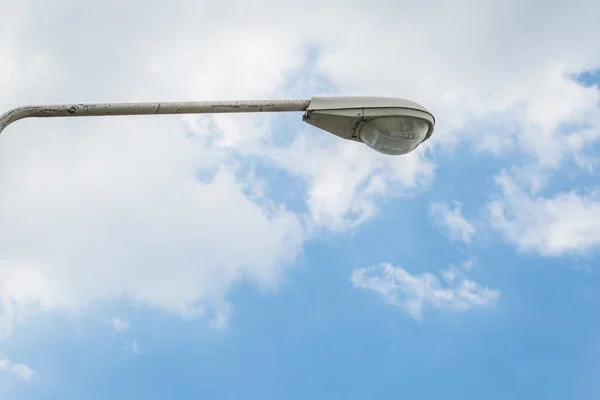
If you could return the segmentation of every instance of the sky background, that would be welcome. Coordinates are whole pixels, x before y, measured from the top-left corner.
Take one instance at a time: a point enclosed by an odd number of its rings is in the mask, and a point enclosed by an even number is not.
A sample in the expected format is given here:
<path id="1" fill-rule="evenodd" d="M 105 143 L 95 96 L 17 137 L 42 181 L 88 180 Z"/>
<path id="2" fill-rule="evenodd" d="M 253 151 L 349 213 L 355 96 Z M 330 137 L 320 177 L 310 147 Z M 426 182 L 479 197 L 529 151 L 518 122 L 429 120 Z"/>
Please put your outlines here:
<path id="1" fill-rule="evenodd" d="M 595 1 L 487 0 L 477 1 L 312 1 L 159 1 L 3 0 L 0 4 L 0 106 L 3 111 L 23 104 L 99 102 L 269 99 L 307 99 L 314 95 L 364 95 L 404 97 L 420 103 L 435 113 L 437 126 L 432 138 L 408 156 L 381 156 L 360 143 L 346 142 L 303 123 L 299 115 L 168 116 L 20 121 L 0 135 L 0 398 L 5 399 L 164 399 L 168 398 L 347 399 L 596 399 L 600 398 L 600 189 L 598 178 L 600 147 L 600 3 Z"/>

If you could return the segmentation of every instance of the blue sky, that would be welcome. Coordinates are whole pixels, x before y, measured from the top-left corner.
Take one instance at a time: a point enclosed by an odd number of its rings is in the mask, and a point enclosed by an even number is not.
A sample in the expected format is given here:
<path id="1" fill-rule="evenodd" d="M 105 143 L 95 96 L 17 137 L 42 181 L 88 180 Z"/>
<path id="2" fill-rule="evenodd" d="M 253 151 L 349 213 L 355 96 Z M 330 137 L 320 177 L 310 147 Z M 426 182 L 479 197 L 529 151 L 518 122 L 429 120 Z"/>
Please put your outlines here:
<path id="1" fill-rule="evenodd" d="M 139 1 L 91 3 L 64 0 L 51 7 L 42 1 L 7 1 L 0 6 L 0 102 L 3 111 L 20 104 L 52 102 L 304 98 L 314 95 L 392 95 L 416 100 L 436 114 L 437 127 L 430 141 L 408 156 L 381 156 L 360 143 L 345 142 L 302 123 L 300 115 L 246 115 L 21 121 L 0 134 L 0 397 L 4 399 L 209 398 L 325 398 L 596 399 L 600 394 L 600 324 L 596 319 L 599 297 L 600 198 L 597 184 L 600 131 L 600 59 L 596 44 L 598 5 L 588 0 L 571 7 L 535 1 L 432 2 L 430 6 L 383 1 L 367 13 L 352 1 L 311 2 L 298 7 L 265 0 L 255 9 L 234 0 L 219 4 L 183 0 L 141 8 Z M 348 24 L 362 28 L 348 33 Z"/>

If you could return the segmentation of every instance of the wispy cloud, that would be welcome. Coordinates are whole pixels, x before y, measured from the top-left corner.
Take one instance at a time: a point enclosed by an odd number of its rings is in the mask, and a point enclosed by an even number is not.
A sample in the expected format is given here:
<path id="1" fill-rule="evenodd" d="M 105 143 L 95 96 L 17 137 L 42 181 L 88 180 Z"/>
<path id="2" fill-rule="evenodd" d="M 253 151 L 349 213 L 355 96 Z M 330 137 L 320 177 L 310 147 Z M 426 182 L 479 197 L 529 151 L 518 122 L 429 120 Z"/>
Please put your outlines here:
<path id="1" fill-rule="evenodd" d="M 127 351 L 129 351 L 136 355 L 141 354 L 142 351 L 141 350 L 140 345 L 137 339 L 135 339 L 130 342 L 127 345 L 125 349 Z"/>
<path id="2" fill-rule="evenodd" d="M 477 258 L 473 256 L 471 257 L 470 257 L 466 260 L 462 262 L 461 263 L 461 267 L 467 271 L 473 268 L 477 263 Z"/>
<path id="3" fill-rule="evenodd" d="M 118 332 L 122 332 L 127 330 L 131 327 L 129 322 L 116 317 L 115 317 L 110 320 L 110 323 L 115 331 Z"/>
<path id="4" fill-rule="evenodd" d="M 461 204 L 455 201 L 451 207 L 442 203 L 432 203 L 430 207 L 430 216 L 434 223 L 446 234 L 453 240 L 459 240 L 467 244 L 471 243 L 473 237 L 476 232 L 475 225 L 467 220 L 464 216 L 461 209 Z"/>
<path id="5" fill-rule="evenodd" d="M 355 269 L 351 276 L 351 281 L 354 287 L 375 292 L 387 303 L 402 309 L 415 319 L 421 319 L 425 309 L 428 308 L 451 312 L 464 312 L 474 308 L 485 308 L 494 304 L 500 296 L 500 292 L 483 286 L 476 282 L 465 278 L 454 267 L 442 272 L 443 281 L 431 273 L 423 273 L 419 275 L 412 275 L 400 267 L 395 267 L 388 263 L 384 263 L 373 267 Z"/>
<path id="6" fill-rule="evenodd" d="M 20 380 L 27 381 L 31 379 L 34 373 L 34 372 L 28 365 L 20 363 L 14 363 L 7 359 L 0 359 L 0 370 L 8 373 L 14 376 Z"/>
<path id="7" fill-rule="evenodd" d="M 600 191 L 577 192 L 573 191 L 558 193 L 552 196 L 537 195 L 528 184 L 505 170 L 496 177 L 499 194 L 486 207 L 490 225 L 499 232 L 508 242 L 513 243 L 520 251 L 529 251 L 548 256 L 555 256 L 567 254 L 581 254 L 600 248 Z"/>
<path id="8" fill-rule="evenodd" d="M 225 304 L 215 310 L 210 320 L 210 326 L 214 329 L 227 329 L 229 325 L 229 321 L 231 316 L 231 304 Z"/>

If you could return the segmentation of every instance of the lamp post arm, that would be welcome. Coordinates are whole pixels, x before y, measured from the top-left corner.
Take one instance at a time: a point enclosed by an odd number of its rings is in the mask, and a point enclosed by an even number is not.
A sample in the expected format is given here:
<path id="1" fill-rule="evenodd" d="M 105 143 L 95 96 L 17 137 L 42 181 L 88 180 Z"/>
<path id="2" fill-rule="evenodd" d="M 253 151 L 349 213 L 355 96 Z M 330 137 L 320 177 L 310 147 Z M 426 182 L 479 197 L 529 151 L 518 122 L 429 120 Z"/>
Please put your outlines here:
<path id="1" fill-rule="evenodd" d="M 310 100 L 285 100 L 257 101 L 246 101 L 178 102 L 116 103 L 82 104 L 36 105 L 18 107 L 6 112 L 0 116 L 0 134 L 10 124 L 21 119 L 30 118 L 81 117 L 94 116 L 156 115 L 177 114 L 197 114 L 230 113 L 273 112 L 296 112 L 305 111 L 310 104 Z"/>

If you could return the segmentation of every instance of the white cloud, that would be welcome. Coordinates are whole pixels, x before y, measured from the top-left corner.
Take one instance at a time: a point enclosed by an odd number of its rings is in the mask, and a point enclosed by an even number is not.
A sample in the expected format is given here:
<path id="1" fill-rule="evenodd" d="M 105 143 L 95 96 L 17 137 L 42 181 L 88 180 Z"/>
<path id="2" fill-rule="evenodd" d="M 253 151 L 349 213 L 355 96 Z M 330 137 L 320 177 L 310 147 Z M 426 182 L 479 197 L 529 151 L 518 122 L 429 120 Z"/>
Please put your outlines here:
<path id="1" fill-rule="evenodd" d="M 487 204 L 487 210 L 491 226 L 500 232 L 506 240 L 514 244 L 520 251 L 530 251 L 549 256 L 586 253 L 600 247 L 600 191 L 590 191 L 584 194 L 573 191 L 563 192 L 547 197 L 543 196 L 509 172 L 504 171 L 495 178 L 500 191 L 496 198 Z"/>
<path id="2" fill-rule="evenodd" d="M 351 281 L 354 287 L 374 291 L 388 304 L 401 308 L 415 319 L 421 319 L 426 308 L 430 308 L 450 312 L 462 312 L 477 308 L 486 308 L 492 306 L 500 296 L 500 291 L 487 288 L 474 281 L 458 277 L 456 268 L 451 268 L 441 273 L 447 284 L 443 284 L 434 274 L 424 273 L 416 276 L 409 273 L 401 267 L 395 267 L 387 263 L 371 267 L 355 269 L 352 274 Z"/>
<path id="3" fill-rule="evenodd" d="M 423 153 L 416 152 L 403 157 L 384 157 L 372 151 L 365 146 L 354 142 L 341 142 L 334 138 L 325 138 L 320 141 L 313 140 L 306 135 L 297 138 L 289 149 L 263 149 L 264 156 L 276 165 L 306 179 L 308 185 L 306 202 L 310 213 L 311 223 L 315 227 L 323 227 L 337 231 L 353 228 L 376 215 L 377 209 L 376 201 L 385 195 L 404 195 L 413 193 L 428 186 L 433 176 L 433 166 Z"/>
<path id="4" fill-rule="evenodd" d="M 30 367 L 25 364 L 18 363 L 14 363 L 7 359 L 0 359 L 0 370 L 10 374 L 21 380 L 27 381 L 31 379 L 34 373 L 34 372 Z"/>
<path id="5" fill-rule="evenodd" d="M 476 229 L 474 224 L 467 221 L 462 212 L 460 203 L 454 201 L 453 208 L 451 208 L 447 205 L 442 203 L 432 203 L 430 206 L 430 216 L 439 228 L 452 239 L 462 241 L 468 244 L 471 243 L 473 237 L 476 232 Z"/>
<path id="6" fill-rule="evenodd" d="M 127 321 L 115 317 L 110 320 L 110 322 L 115 332 L 122 332 L 128 330 L 130 327 L 130 323 Z"/>
<path id="7" fill-rule="evenodd" d="M 231 172 L 223 168 L 209 185 L 195 181 L 192 171 L 180 174 L 172 169 L 181 168 L 158 155 L 157 165 L 163 165 L 162 171 L 140 165 L 123 166 L 123 171 L 134 168 L 136 177 L 128 178 L 95 162 L 93 156 L 79 165 L 81 175 L 64 174 L 47 175 L 48 168 L 40 152 L 41 162 L 30 164 L 23 172 L 31 168 L 32 183 L 24 176 L 0 202 L 0 215 L 3 220 L 0 271 L 6 309 L 21 310 L 34 306 L 41 309 L 64 308 L 76 310 L 94 301 L 115 299 L 124 296 L 138 303 L 154 306 L 186 316 L 202 315 L 205 305 L 220 303 L 228 287 L 241 279 L 248 279 L 263 287 L 275 286 L 282 266 L 292 262 L 302 243 L 302 230 L 298 217 L 279 207 L 265 209 L 246 198 Z M 146 157 L 153 150 L 155 157 L 162 150 L 146 148 Z M 39 204 L 36 193 L 45 193 L 45 200 Z M 50 215 L 43 206 L 55 211 Z M 95 179 L 85 179 L 90 173 Z"/>

